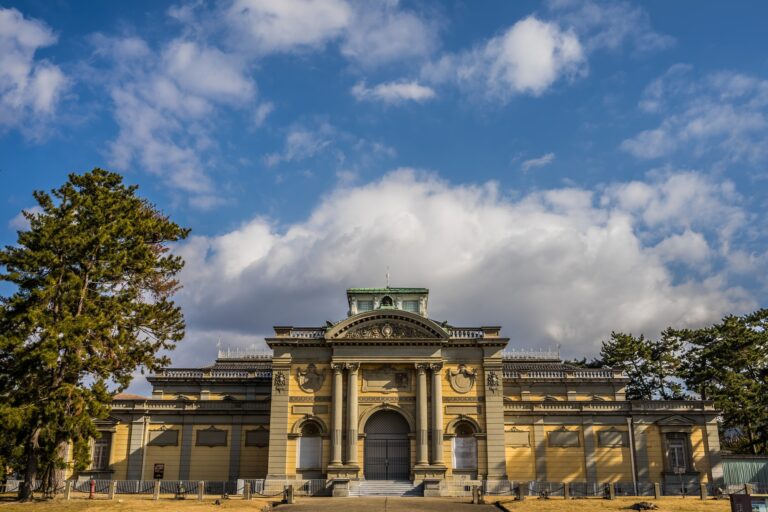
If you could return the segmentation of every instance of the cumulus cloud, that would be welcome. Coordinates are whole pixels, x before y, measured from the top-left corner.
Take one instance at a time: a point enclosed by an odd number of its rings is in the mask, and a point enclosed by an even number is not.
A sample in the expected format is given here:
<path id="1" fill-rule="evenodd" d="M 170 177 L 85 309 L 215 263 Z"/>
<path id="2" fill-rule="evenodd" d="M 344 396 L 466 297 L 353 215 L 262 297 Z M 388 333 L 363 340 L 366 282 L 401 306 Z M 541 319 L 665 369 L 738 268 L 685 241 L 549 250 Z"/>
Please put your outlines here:
<path id="1" fill-rule="evenodd" d="M 352 10 L 344 0 L 234 0 L 226 11 L 226 20 L 249 44 L 253 45 L 253 51 L 264 54 L 321 47 L 330 40 L 339 36 L 348 25 L 352 16 Z"/>
<path id="2" fill-rule="evenodd" d="M 170 41 L 154 52 L 143 40 L 134 37 L 112 38 L 101 34 L 92 37 L 96 55 L 108 60 L 114 70 L 109 87 L 119 134 L 109 147 L 110 165 L 119 170 L 124 171 L 137 167 L 160 177 L 174 189 L 187 193 L 191 205 L 206 209 L 222 200 L 208 172 L 210 160 L 215 158 L 216 143 L 212 135 L 216 122 L 216 113 L 220 108 L 246 106 L 256 95 L 256 85 L 249 75 L 245 61 L 211 46 L 181 38 Z"/>
<path id="3" fill-rule="evenodd" d="M 376 0 L 358 4 L 345 0 L 234 0 L 224 11 L 223 18 L 230 43 L 241 52 L 262 56 L 276 53 L 305 52 L 323 50 L 331 43 L 337 44 L 340 52 L 351 61 L 366 68 L 427 56 L 437 47 L 437 27 L 415 12 L 401 7 L 396 0 Z M 204 18 L 187 10 L 173 11 L 176 18 L 188 24 L 199 24 L 207 22 Z"/>
<path id="4" fill-rule="evenodd" d="M 552 151 L 539 157 L 531 159 L 526 160 L 522 162 L 521 167 L 522 171 L 525 172 L 529 171 L 530 169 L 542 167 L 546 166 L 552 163 L 555 159 L 555 155 Z"/>
<path id="5" fill-rule="evenodd" d="M 343 55 L 364 67 L 377 66 L 403 60 L 427 58 L 438 46 L 437 27 L 414 12 L 402 9 L 397 1 L 384 1 L 355 3 L 354 15 L 341 45 L 341 51 Z"/>
<path id="6" fill-rule="evenodd" d="M 521 94 L 541 95 L 559 80 L 573 78 L 586 72 L 586 60 L 584 51 L 575 32 L 563 29 L 555 22 L 544 21 L 531 16 L 517 22 L 503 33 L 468 51 L 446 55 L 434 63 L 425 66 L 423 73 L 426 78 L 438 83 L 445 82 L 454 83 L 479 98 L 507 101 L 513 96 Z"/>
<path id="7" fill-rule="evenodd" d="M 383 83 L 372 87 L 367 87 L 364 81 L 355 85 L 351 90 L 352 95 L 359 101 L 376 101 L 388 104 L 399 104 L 407 101 L 422 102 L 432 99 L 436 96 L 435 92 L 432 88 L 422 85 L 415 81 L 399 81 Z"/>
<path id="8" fill-rule="evenodd" d="M 47 24 L 39 20 L 25 18 L 21 12 L 12 8 L 0 8 L 0 129 L 19 129 L 27 138 L 38 139 L 46 132 L 47 124 L 55 113 L 61 98 L 70 82 L 61 69 L 45 59 L 35 59 L 36 50 L 56 44 L 57 37 Z"/>
<path id="9" fill-rule="evenodd" d="M 751 164 L 764 164 L 768 157 L 768 80 L 733 72 L 715 72 L 702 77 L 696 75 L 692 67 L 685 65 L 675 65 L 647 86 L 639 103 L 639 107 L 643 112 L 661 117 L 658 125 L 640 132 L 622 142 L 621 149 L 640 159 L 653 159 L 672 156 L 684 152 L 688 157 L 703 158 L 722 166 L 736 162 Z"/>
<path id="10" fill-rule="evenodd" d="M 667 325 L 688 326 L 712 322 L 727 312 L 748 310 L 756 305 L 750 296 L 719 273 L 696 274 L 696 268 L 722 259 L 719 247 L 733 229 L 740 229 L 738 198 L 727 185 L 695 173 L 671 174 L 594 190 L 567 188 L 539 191 L 512 199 L 502 195 L 496 184 L 452 185 L 433 175 L 401 168 L 372 183 L 341 186 L 323 197 L 306 218 L 285 226 L 265 217 L 254 218 L 238 228 L 216 236 L 193 236 L 176 250 L 187 262 L 181 278 L 184 285 L 181 297 L 190 331 L 179 358 L 200 357 L 198 364 L 213 356 L 214 340 L 220 336 L 225 344 L 258 343 L 273 325 L 318 325 L 343 318 L 346 310 L 345 287 L 382 285 L 388 267 L 394 285 L 430 287 L 430 317 L 457 325 L 501 324 L 515 347 L 563 345 L 567 354 L 594 353 L 612 329 L 652 334 Z M 696 204 L 689 209 L 685 186 L 694 186 L 703 202 L 716 210 L 712 213 Z M 691 276 L 675 274 L 668 265 L 681 262 L 693 268 Z"/>

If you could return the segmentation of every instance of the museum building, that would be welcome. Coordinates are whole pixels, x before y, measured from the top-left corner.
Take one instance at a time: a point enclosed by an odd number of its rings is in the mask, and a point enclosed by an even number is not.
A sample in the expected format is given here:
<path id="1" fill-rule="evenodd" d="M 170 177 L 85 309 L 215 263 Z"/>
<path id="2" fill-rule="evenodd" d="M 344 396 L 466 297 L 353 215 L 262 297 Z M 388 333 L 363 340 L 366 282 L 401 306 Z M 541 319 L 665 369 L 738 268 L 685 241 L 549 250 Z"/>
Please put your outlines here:
<path id="1" fill-rule="evenodd" d="M 109 419 L 98 423 L 103 436 L 93 442 L 92 467 L 85 475 L 112 480 L 172 480 L 233 481 L 241 479 L 294 480 L 324 480 L 335 495 L 346 495 L 366 481 L 406 481 L 435 496 L 457 481 L 481 480 L 596 483 L 613 482 L 654 482 L 719 483 L 722 479 L 716 409 L 709 401 L 638 401 L 625 399 L 626 378 L 619 370 L 579 368 L 562 362 L 556 353 L 506 350 L 519 344 L 502 336 L 499 326 L 458 327 L 428 318 L 428 289 L 384 287 L 347 289 L 349 308 L 346 319 L 320 327 L 276 326 L 274 336 L 266 339 L 271 355 L 249 351 L 220 351 L 215 363 L 205 368 L 169 368 L 149 377 L 153 396 L 117 395 Z"/>

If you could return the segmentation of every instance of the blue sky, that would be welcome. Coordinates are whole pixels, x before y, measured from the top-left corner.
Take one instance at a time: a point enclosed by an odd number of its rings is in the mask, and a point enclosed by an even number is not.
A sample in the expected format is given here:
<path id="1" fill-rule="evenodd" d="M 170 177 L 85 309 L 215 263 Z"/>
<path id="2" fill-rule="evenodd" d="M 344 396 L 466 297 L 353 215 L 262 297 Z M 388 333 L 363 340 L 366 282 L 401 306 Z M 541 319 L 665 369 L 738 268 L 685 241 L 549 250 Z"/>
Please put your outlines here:
<path id="1" fill-rule="evenodd" d="M 345 316 L 344 287 L 382 284 L 388 266 L 395 285 L 431 287 L 431 316 L 461 324 L 502 324 L 516 347 L 562 345 L 565 355 L 593 354 L 612 329 L 654 334 L 667 325 L 701 325 L 766 304 L 765 192 L 768 187 L 768 36 L 764 29 L 768 6 L 759 2 L 483 2 L 232 0 L 217 2 L 59 2 L 0 2 L 0 242 L 9 245 L 24 226 L 18 212 L 34 205 L 30 192 L 60 185 L 68 173 L 102 167 L 120 172 L 177 222 L 192 228 L 193 236 L 177 249 L 188 261 L 179 298 L 189 323 L 188 337 L 174 356 L 177 364 L 202 364 L 212 357 L 216 345 L 257 345 L 273 324 L 313 324 Z"/>

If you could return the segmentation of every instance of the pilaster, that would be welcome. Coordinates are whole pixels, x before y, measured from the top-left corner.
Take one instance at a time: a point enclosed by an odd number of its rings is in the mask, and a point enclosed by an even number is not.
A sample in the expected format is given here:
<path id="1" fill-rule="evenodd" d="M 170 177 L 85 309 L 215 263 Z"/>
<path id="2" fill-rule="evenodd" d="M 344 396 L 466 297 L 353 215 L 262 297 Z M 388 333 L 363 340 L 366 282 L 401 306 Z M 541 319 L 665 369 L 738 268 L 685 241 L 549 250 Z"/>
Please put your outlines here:
<path id="1" fill-rule="evenodd" d="M 502 368 L 500 360 L 494 360 L 485 363 L 484 367 L 486 440 L 487 478 L 495 480 L 506 480 L 505 440 L 504 435 L 504 414 Z"/>
<path id="2" fill-rule="evenodd" d="M 289 385 L 290 365 L 273 363 L 273 370 L 271 404 L 267 479 L 286 479 L 289 402 Z"/>
<path id="3" fill-rule="evenodd" d="M 144 416 L 135 416 L 132 420 L 130 426 L 127 468 L 127 474 L 126 478 L 130 480 L 138 480 L 142 479 L 143 465 L 144 461 L 146 424 L 150 419 Z"/>

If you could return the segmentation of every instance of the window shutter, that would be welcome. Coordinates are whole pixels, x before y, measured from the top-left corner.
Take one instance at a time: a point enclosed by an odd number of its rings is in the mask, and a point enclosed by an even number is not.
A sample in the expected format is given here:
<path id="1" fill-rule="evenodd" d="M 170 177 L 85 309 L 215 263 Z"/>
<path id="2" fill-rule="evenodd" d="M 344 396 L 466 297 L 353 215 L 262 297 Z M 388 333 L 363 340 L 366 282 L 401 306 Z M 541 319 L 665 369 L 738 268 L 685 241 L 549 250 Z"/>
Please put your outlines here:
<path id="1" fill-rule="evenodd" d="M 300 437 L 298 441 L 298 452 L 297 457 L 299 469 L 313 469 L 321 467 L 321 461 L 322 437 Z"/>
<path id="2" fill-rule="evenodd" d="M 477 466 L 477 445 L 475 437 L 453 437 L 453 461 L 454 469 L 475 469 Z"/>

